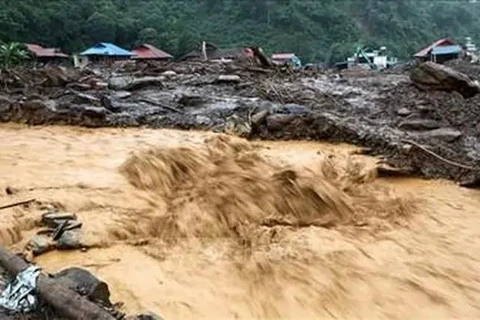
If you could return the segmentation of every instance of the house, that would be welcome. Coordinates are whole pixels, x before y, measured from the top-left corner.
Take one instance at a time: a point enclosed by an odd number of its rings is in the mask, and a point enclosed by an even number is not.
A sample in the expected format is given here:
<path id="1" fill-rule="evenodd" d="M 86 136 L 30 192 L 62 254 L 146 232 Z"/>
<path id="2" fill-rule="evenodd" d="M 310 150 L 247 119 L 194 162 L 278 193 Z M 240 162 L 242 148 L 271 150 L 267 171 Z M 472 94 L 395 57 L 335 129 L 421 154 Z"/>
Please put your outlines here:
<path id="1" fill-rule="evenodd" d="M 170 61 L 173 57 L 173 56 L 166 52 L 159 49 L 152 45 L 148 44 L 142 44 L 134 49 L 132 52 L 134 54 L 133 59 L 138 60 L 144 61 L 148 60 L 149 61 L 153 60 L 158 61 Z"/>
<path id="2" fill-rule="evenodd" d="M 59 63 L 68 59 L 69 56 L 61 52 L 61 50 L 56 48 L 45 48 L 40 45 L 36 44 L 26 44 L 27 49 L 35 61 L 41 63 Z"/>
<path id="3" fill-rule="evenodd" d="M 462 48 L 450 39 L 444 38 L 446 39 L 441 39 L 435 42 L 429 46 L 416 53 L 414 57 L 423 62 L 426 61 L 433 61 L 438 63 L 442 63 L 454 59 L 458 59 L 462 51 Z"/>
<path id="4" fill-rule="evenodd" d="M 251 49 L 247 48 L 240 48 L 220 49 L 215 45 L 211 43 L 203 42 L 199 47 L 192 51 L 188 53 L 179 60 L 184 61 L 188 61 L 203 60 L 218 61 L 229 61 L 241 59 L 246 59 L 253 58 L 253 53 Z"/>
<path id="5" fill-rule="evenodd" d="M 387 53 L 387 48 L 383 46 L 376 50 L 373 50 L 366 47 L 358 46 L 355 53 L 350 57 L 347 58 L 347 68 L 359 68 L 369 70 L 381 70 L 386 69 L 394 65 L 398 62 L 397 58 L 393 57 L 389 57 Z"/>
<path id="6" fill-rule="evenodd" d="M 271 59 L 273 63 L 281 65 L 288 64 L 290 64 L 296 67 L 301 67 L 301 62 L 299 58 L 293 53 L 276 53 L 272 55 Z"/>
<path id="7" fill-rule="evenodd" d="M 112 62 L 120 60 L 128 60 L 134 56 L 133 52 L 129 51 L 110 43 L 99 43 L 79 54 L 83 57 L 88 57 L 88 61 L 103 62 Z"/>

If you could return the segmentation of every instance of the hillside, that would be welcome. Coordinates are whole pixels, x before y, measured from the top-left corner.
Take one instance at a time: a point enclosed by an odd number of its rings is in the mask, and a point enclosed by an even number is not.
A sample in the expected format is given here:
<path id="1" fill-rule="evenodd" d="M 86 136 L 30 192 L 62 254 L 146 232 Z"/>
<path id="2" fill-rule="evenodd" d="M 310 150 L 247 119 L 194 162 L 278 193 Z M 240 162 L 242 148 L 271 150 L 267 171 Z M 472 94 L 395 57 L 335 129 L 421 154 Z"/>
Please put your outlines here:
<path id="1" fill-rule="evenodd" d="M 449 1 L 385 0 L 162 0 L 5 0 L 0 3 L 0 41 L 35 42 L 50 46 L 56 46 L 68 51 L 78 51 L 98 41 L 110 41 L 129 47 L 138 42 L 148 41 L 158 45 L 176 55 L 186 52 L 200 40 L 208 40 L 223 46 L 239 46 L 258 43 L 267 51 L 295 51 L 306 61 L 329 62 L 343 58 L 350 54 L 357 44 L 374 46 L 385 45 L 395 55 L 405 58 L 421 46 L 437 38 L 449 36 L 462 40 L 467 35 L 479 41 L 480 27 L 476 20 L 480 13 L 480 3 L 471 3 L 467 0 Z"/>

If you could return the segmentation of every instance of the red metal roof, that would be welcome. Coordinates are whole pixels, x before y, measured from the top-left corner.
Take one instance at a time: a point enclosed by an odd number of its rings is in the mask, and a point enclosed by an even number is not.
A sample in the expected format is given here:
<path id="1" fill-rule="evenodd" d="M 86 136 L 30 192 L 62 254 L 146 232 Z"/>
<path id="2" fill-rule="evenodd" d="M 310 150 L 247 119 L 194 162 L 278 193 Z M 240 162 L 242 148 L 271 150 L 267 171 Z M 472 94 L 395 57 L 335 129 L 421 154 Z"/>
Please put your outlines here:
<path id="1" fill-rule="evenodd" d="M 288 60 L 292 59 L 295 55 L 294 53 L 277 53 L 272 55 L 272 60 Z"/>
<path id="2" fill-rule="evenodd" d="M 455 43 L 449 39 L 447 38 L 443 39 L 438 40 L 429 46 L 416 53 L 414 56 L 417 57 L 424 57 L 428 56 L 430 52 L 434 47 L 443 46 L 448 46 L 455 45 Z"/>
<path id="3" fill-rule="evenodd" d="M 36 57 L 66 58 L 69 56 L 65 54 L 60 51 L 60 49 L 54 48 L 43 48 L 42 46 L 35 44 L 26 44 L 27 47 L 30 52 Z"/>
<path id="4" fill-rule="evenodd" d="M 148 44 L 144 44 L 131 51 L 135 54 L 134 59 L 169 59 L 173 58 L 173 56 L 159 49 L 152 45 Z"/>

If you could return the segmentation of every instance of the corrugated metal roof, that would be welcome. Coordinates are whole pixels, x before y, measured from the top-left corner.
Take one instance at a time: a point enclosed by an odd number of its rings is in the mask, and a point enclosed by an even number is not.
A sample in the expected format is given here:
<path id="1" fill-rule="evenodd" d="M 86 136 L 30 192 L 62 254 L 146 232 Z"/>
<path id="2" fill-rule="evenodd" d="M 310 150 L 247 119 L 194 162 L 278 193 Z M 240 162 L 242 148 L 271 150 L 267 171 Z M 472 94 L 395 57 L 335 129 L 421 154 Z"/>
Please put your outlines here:
<path id="1" fill-rule="evenodd" d="M 438 40 L 429 46 L 416 53 L 414 56 L 419 58 L 423 57 L 427 57 L 430 53 L 431 51 L 434 47 L 445 46 L 455 45 L 454 42 L 447 38 L 443 39 Z"/>
<path id="2" fill-rule="evenodd" d="M 131 51 L 136 56 L 133 58 L 138 59 L 170 59 L 174 57 L 168 53 L 161 50 L 152 45 L 148 44 L 144 44 Z"/>
<path id="3" fill-rule="evenodd" d="M 67 55 L 63 53 L 58 49 L 54 48 L 44 48 L 41 46 L 37 44 L 26 44 L 27 48 L 35 57 L 42 58 L 68 58 L 68 55 Z"/>
<path id="4" fill-rule="evenodd" d="M 99 43 L 81 53 L 80 55 L 85 56 L 89 56 L 93 55 L 100 56 L 115 56 L 130 57 L 134 55 L 133 53 L 129 51 L 110 43 Z"/>
<path id="5" fill-rule="evenodd" d="M 442 46 L 434 47 L 432 50 L 432 54 L 437 55 L 456 54 L 460 53 L 462 49 L 461 48 L 460 46 L 456 45 L 453 45 L 449 46 Z"/>

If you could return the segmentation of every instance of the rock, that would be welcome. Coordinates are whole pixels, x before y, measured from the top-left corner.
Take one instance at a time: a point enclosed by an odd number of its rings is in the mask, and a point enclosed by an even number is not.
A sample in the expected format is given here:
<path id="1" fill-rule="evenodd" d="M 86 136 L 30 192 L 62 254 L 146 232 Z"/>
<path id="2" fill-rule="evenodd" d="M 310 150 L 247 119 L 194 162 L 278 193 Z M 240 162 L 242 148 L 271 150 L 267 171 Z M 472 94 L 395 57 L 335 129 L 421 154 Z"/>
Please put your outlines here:
<path id="1" fill-rule="evenodd" d="M 147 313 L 135 316 L 130 316 L 125 319 L 126 320 L 163 320 L 163 318 L 153 313 L 149 312 Z"/>
<path id="2" fill-rule="evenodd" d="M 92 89 L 92 86 L 90 84 L 84 83 L 71 83 L 66 86 L 69 88 L 70 88 L 81 91 L 84 91 Z"/>
<path id="3" fill-rule="evenodd" d="M 144 88 L 151 87 L 163 88 L 163 83 L 164 77 L 154 77 L 148 76 L 146 77 L 137 78 L 131 77 L 115 77 L 110 79 L 109 84 L 110 88 L 117 90 L 123 90 L 132 91 L 139 90 Z"/>
<path id="4" fill-rule="evenodd" d="M 396 111 L 399 116 L 407 116 L 411 114 L 413 112 L 407 108 L 401 108 Z"/>
<path id="5" fill-rule="evenodd" d="M 65 220 L 77 220 L 77 216 L 75 214 L 64 212 L 49 212 L 47 213 L 42 215 L 41 223 L 51 228 L 55 228 L 59 225 Z"/>
<path id="6" fill-rule="evenodd" d="M 413 120 L 408 120 L 401 122 L 398 126 L 398 128 L 405 130 L 427 130 L 436 129 L 442 126 L 437 121 L 431 120 L 415 119 Z"/>
<path id="7" fill-rule="evenodd" d="M 96 104 L 100 102 L 100 99 L 92 95 L 84 93 L 73 91 L 75 90 L 71 90 L 71 91 L 76 97 L 74 101 L 74 103 L 82 104 L 83 103 L 89 103 Z"/>
<path id="8" fill-rule="evenodd" d="M 111 306 L 112 304 L 110 300 L 110 293 L 108 285 L 94 276 L 93 274 L 86 270 L 73 267 L 61 271 L 54 275 L 54 278 L 61 284 L 76 292 L 94 302 L 101 302 L 102 305 L 107 306 Z"/>
<path id="9" fill-rule="evenodd" d="M 167 77 L 171 77 L 170 78 L 177 76 L 177 73 L 176 72 L 172 70 L 169 70 L 164 72 L 161 74 Z"/>
<path id="10" fill-rule="evenodd" d="M 267 126 L 268 130 L 273 130 L 271 131 L 279 130 L 283 129 L 285 126 L 295 119 L 296 115 L 280 114 L 273 114 L 266 117 Z"/>
<path id="11" fill-rule="evenodd" d="M 44 109 L 46 108 L 45 103 L 41 100 L 30 100 L 32 101 L 27 101 L 23 103 L 22 108 L 28 109 L 28 110 L 32 111 Z"/>
<path id="12" fill-rule="evenodd" d="M 57 249 L 61 250 L 65 250 L 80 249 L 82 246 L 81 238 L 82 238 L 81 230 L 75 229 L 77 230 L 73 230 L 65 231 L 60 238 L 57 243 Z"/>
<path id="13" fill-rule="evenodd" d="M 451 128 L 438 128 L 440 129 L 436 129 L 423 132 L 416 134 L 419 137 L 426 139 L 437 139 L 442 140 L 448 142 L 452 142 L 456 140 L 461 137 L 463 133 L 455 129 Z"/>
<path id="14" fill-rule="evenodd" d="M 479 83 L 468 76 L 444 65 L 437 64 L 429 61 L 421 64 L 411 70 L 410 78 L 416 87 L 422 90 L 427 91 L 441 90 L 442 91 L 458 91 L 464 98 L 468 98 L 472 97 L 480 92 L 480 87 Z"/>
<path id="15" fill-rule="evenodd" d="M 183 105 L 186 106 L 199 106 L 207 102 L 209 100 L 208 99 L 202 96 L 196 95 L 192 95 L 184 94 L 178 101 L 178 103 Z"/>
<path id="16" fill-rule="evenodd" d="M 128 98 L 132 96 L 132 93 L 131 93 L 127 91 L 117 91 L 113 93 L 113 97 L 117 98 L 118 99 L 124 99 Z"/>
<path id="17" fill-rule="evenodd" d="M 19 190 L 13 187 L 7 186 L 5 189 L 6 194 L 9 195 L 13 195 L 17 193 L 18 193 Z"/>
<path id="18" fill-rule="evenodd" d="M 283 106 L 282 111 L 284 113 L 294 114 L 297 115 L 306 114 L 310 112 L 310 110 L 306 107 L 301 105 L 295 104 L 287 104 Z"/>
<path id="19" fill-rule="evenodd" d="M 241 80 L 240 76 L 236 75 L 219 75 L 216 82 L 219 83 L 225 82 L 229 83 L 229 82 L 233 83 L 237 83 L 241 81 Z"/>
<path id="20" fill-rule="evenodd" d="M 34 255 L 39 255 L 44 253 L 47 252 L 52 249 L 52 245 L 49 239 L 49 238 L 46 237 L 42 235 L 36 235 L 30 240 L 28 245 Z"/>
<path id="21" fill-rule="evenodd" d="M 104 90 L 108 88 L 109 84 L 107 82 L 99 81 L 100 82 L 96 82 L 93 87 L 94 87 L 95 90 Z"/>
<path id="22" fill-rule="evenodd" d="M 261 124 L 266 118 L 269 113 L 269 111 L 267 110 L 263 110 L 259 112 L 258 112 L 251 117 L 251 121 L 252 125 L 257 126 Z"/>

